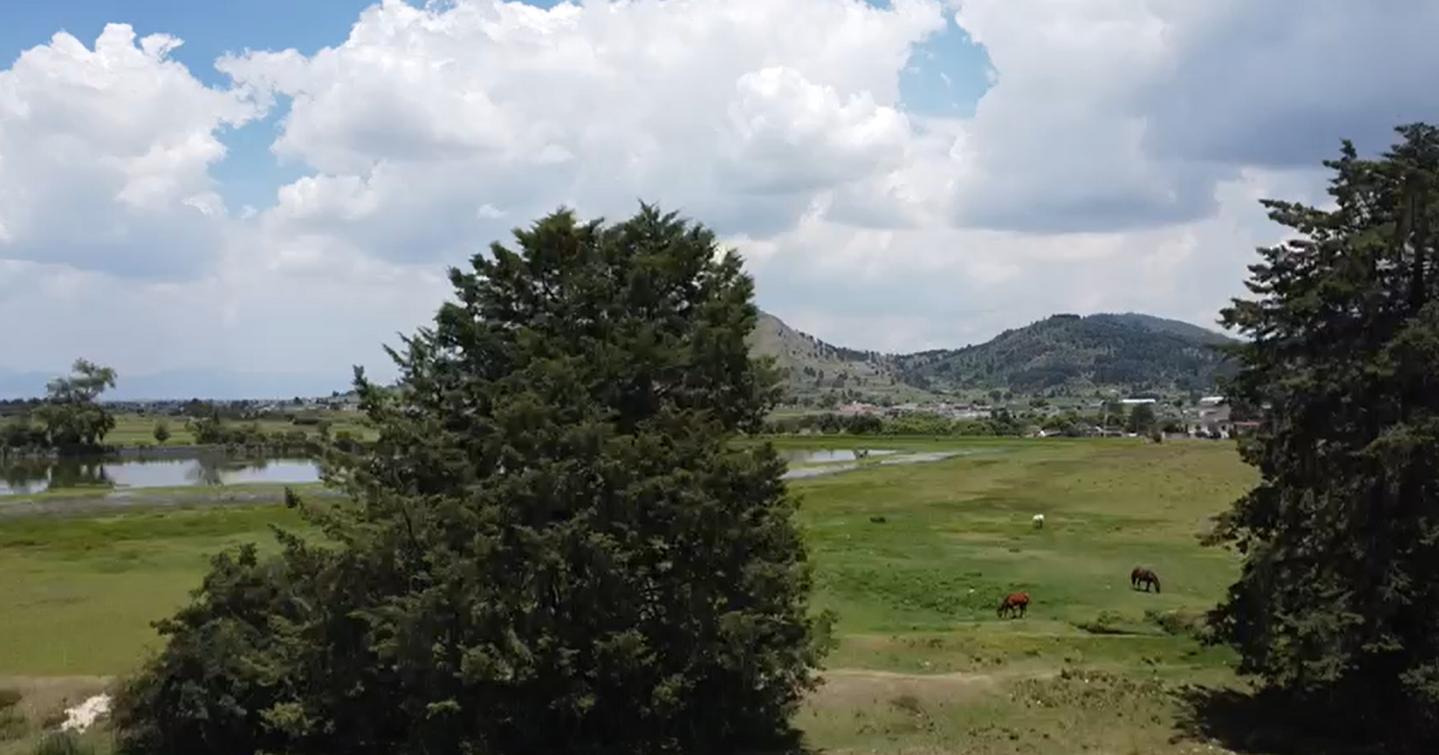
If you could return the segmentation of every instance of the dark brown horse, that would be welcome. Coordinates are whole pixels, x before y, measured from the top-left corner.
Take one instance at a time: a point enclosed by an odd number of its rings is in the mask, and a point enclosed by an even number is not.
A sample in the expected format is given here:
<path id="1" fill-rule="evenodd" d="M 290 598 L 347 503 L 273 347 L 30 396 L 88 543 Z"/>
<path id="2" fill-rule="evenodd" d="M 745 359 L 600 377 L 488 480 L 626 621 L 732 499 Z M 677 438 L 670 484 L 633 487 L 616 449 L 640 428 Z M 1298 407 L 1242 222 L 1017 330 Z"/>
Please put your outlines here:
<path id="1" fill-rule="evenodd" d="M 1008 615 L 1013 617 L 1017 611 L 1018 617 L 1023 617 L 1030 602 L 1030 595 L 1026 592 L 1020 592 L 1007 595 L 1000 604 L 997 611 L 997 616 L 1002 618 Z"/>
<path id="2" fill-rule="evenodd" d="M 1135 567 L 1131 573 L 1131 583 L 1132 589 L 1137 589 L 1143 584 L 1144 591 L 1148 592 L 1151 585 L 1156 593 L 1161 592 L 1160 580 L 1155 572 L 1149 569 L 1141 567 Z"/>

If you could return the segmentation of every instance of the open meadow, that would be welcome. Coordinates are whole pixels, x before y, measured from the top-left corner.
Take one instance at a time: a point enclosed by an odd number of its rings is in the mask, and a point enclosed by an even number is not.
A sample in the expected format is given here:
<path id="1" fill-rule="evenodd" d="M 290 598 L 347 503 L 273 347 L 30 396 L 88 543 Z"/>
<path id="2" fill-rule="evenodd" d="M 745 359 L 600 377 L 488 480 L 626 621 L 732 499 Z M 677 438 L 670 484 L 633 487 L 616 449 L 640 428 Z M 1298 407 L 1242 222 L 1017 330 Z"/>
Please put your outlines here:
<path id="1" fill-rule="evenodd" d="M 116 426 L 102 439 L 106 444 L 123 448 L 141 446 L 192 446 L 196 441 L 185 417 L 164 417 L 131 413 L 115 414 Z M 375 435 L 357 412 L 326 412 L 311 413 L 317 421 L 325 422 L 333 434 L 348 433 L 356 438 L 369 439 Z M 311 435 L 319 435 L 318 424 L 296 424 L 282 418 L 269 418 L 251 421 L 234 420 L 227 423 L 238 426 L 253 424 L 262 432 L 269 435 L 282 435 L 296 430 Z M 163 421 L 171 435 L 164 444 L 157 443 L 154 434 L 156 424 Z"/>
<path id="2" fill-rule="evenodd" d="M 1255 480 L 1230 443 L 1200 441 L 1157 444 L 1128 440 L 785 438 L 774 441 L 783 450 L 854 447 L 959 451 L 953 458 L 922 464 L 887 464 L 874 455 L 860 469 L 792 481 L 816 567 L 816 607 L 835 611 L 837 642 L 822 684 L 798 716 L 812 747 L 827 752 L 936 753 L 1165 753 L 1217 751 L 1188 730 L 1188 699 L 1197 687 L 1238 688 L 1227 650 L 1203 647 L 1191 630 L 1236 574 L 1237 557 L 1197 543 L 1209 520 Z M 272 504 L 0 518 L 0 688 L 15 687 L 55 704 L 68 684 L 73 699 L 134 668 L 156 640 L 148 624 L 175 609 L 197 584 L 210 553 L 248 541 L 271 545 L 271 525 L 297 526 L 294 512 Z M 997 619 L 999 599 L 1013 591 L 1029 591 L 1033 601 L 1024 619 Z M 1163 580 L 1162 594 L 1131 590 L 1128 573 L 1136 564 L 1153 568 Z M 1044 527 L 1033 527 L 1033 514 L 1044 514 Z"/>

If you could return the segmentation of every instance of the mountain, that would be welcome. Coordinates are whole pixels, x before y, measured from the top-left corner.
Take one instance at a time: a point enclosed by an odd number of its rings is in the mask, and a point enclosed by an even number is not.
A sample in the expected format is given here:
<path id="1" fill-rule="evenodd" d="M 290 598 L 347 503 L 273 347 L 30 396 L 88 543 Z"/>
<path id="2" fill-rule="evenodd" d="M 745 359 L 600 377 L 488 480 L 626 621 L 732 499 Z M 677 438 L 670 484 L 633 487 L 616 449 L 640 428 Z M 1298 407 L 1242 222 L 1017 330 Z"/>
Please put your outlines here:
<path id="1" fill-rule="evenodd" d="M 1157 333 L 1166 333 L 1198 342 L 1219 345 L 1235 343 L 1234 339 L 1211 330 L 1185 322 L 1137 313 L 1124 313 L 1122 314 L 1100 314 L 1092 315 L 1085 319 L 1114 323 L 1142 329 Z"/>
<path id="2" fill-rule="evenodd" d="M 1003 390 L 1024 394 L 1079 393 L 1107 387 L 1128 391 L 1184 392 L 1212 390 L 1226 368 L 1215 346 L 1234 342 L 1226 336 L 1188 323 L 1139 314 L 1056 315 L 1024 327 L 1010 330 L 981 345 L 898 355 L 840 347 L 794 329 L 773 315 L 762 313 L 749 342 L 754 354 L 772 357 L 785 376 L 786 397 L 792 401 L 859 399 L 896 402 L 933 400 L 943 393 Z M 122 374 L 107 399 L 270 398 L 323 395 L 350 387 L 349 369 L 327 373 L 269 373 L 216 370 L 177 370 L 141 375 Z M 63 372 L 8 372 L 0 368 L 0 399 L 41 396 L 48 380 Z"/>
<path id="3" fill-rule="evenodd" d="M 1128 391 L 1182 392 L 1211 390 L 1226 367 L 1224 357 L 1216 347 L 1232 339 L 1187 323 L 1139 314 L 1056 315 L 1021 328 L 1005 331 L 987 343 L 956 350 L 933 351 L 898 357 L 899 367 L 908 382 L 923 386 L 955 388 L 1003 389 L 1028 394 L 1061 390 L 1070 392 L 1113 387 Z"/>
<path id="4" fill-rule="evenodd" d="M 1151 391 L 1161 393 L 1211 391 L 1228 368 L 1218 346 L 1234 341 L 1223 335 L 1188 323 L 1136 313 L 1055 316 L 1001 334 L 988 342 L 959 349 L 942 349 L 903 355 L 889 355 L 837 347 L 791 328 L 772 315 L 764 314 L 751 342 L 756 353 L 772 356 L 786 373 L 786 388 L 792 401 L 833 394 L 838 398 L 890 398 L 921 399 L 941 393 L 1000 390 L 1026 394 L 1073 394 L 1112 388 L 1127 392 Z"/>
<path id="5" fill-rule="evenodd" d="M 55 376 L 41 372 L 26 372 L 10 371 L 0 368 L 0 400 L 32 397 L 44 395 L 47 382 Z"/>
<path id="6" fill-rule="evenodd" d="M 757 325 L 750 337 L 750 349 L 757 355 L 772 357 L 783 374 L 786 393 L 791 401 L 828 394 L 856 394 L 869 398 L 886 398 L 897 401 L 920 400 L 931 396 L 930 392 L 902 381 L 893 356 L 876 352 L 856 350 L 833 345 L 790 327 L 777 317 L 761 311 Z"/>

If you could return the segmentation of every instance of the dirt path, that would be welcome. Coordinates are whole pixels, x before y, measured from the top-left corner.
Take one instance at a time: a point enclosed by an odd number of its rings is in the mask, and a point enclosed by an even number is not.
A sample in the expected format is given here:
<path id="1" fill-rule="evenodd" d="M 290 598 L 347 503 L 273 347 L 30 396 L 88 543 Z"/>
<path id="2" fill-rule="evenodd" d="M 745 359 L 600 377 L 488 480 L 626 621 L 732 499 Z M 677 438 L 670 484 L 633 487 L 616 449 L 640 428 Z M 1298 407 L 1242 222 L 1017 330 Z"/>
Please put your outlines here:
<path id="1" fill-rule="evenodd" d="M 94 676 L 0 676 L 0 689 L 14 690 L 23 695 L 18 707 L 26 717 L 38 723 L 58 716 L 67 708 L 103 692 L 113 681 L 112 677 Z"/>
<path id="2" fill-rule="evenodd" d="M 993 673 L 985 672 L 960 672 L 923 674 L 849 668 L 825 669 L 821 674 L 822 684 L 807 698 L 806 705 L 822 708 L 853 708 L 882 704 L 900 697 L 910 696 L 922 701 L 942 699 L 951 700 L 993 693 L 1005 682 L 1019 678 L 1042 679 L 1058 676 L 1055 671 L 1031 672 L 1018 671 Z"/>
<path id="3" fill-rule="evenodd" d="M 997 686 L 997 680 L 992 676 L 980 673 L 953 673 L 930 675 L 920 675 L 858 669 L 832 669 L 823 672 L 821 685 L 806 700 L 806 706 L 823 709 L 839 709 L 862 708 L 887 704 L 892 700 L 907 696 L 923 701 L 942 698 L 952 699 L 972 696 L 991 690 Z"/>

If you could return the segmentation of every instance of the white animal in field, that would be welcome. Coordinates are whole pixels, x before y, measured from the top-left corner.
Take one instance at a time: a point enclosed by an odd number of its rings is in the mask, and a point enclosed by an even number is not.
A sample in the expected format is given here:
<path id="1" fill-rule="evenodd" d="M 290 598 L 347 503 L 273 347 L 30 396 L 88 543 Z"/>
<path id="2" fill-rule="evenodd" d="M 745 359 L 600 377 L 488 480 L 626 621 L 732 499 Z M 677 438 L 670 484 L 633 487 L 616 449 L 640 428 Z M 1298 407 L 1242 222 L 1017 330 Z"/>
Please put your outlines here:
<path id="1" fill-rule="evenodd" d="M 1043 514 L 1035 514 L 1032 518 L 1032 524 L 1035 529 L 1043 529 L 1045 518 Z"/>
<path id="2" fill-rule="evenodd" d="M 65 710 L 67 718 L 61 725 L 61 731 L 69 731 L 84 732 L 100 718 L 110 713 L 111 701 L 110 695 L 103 694 L 90 697 L 81 704 Z"/>

